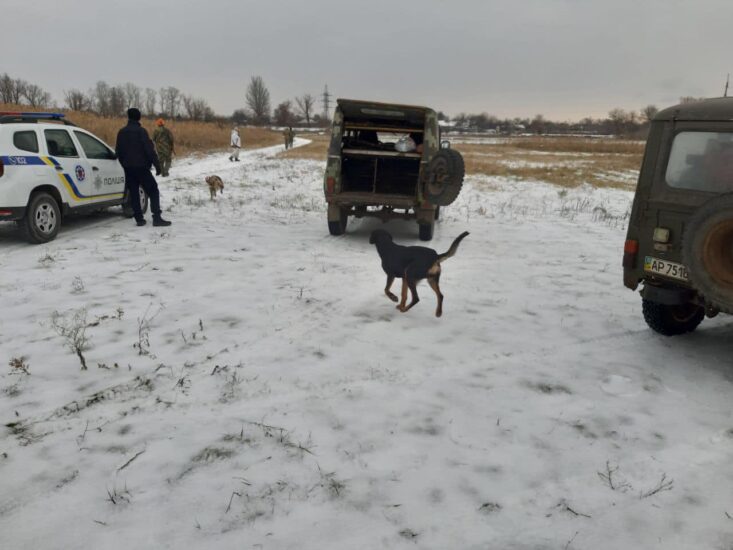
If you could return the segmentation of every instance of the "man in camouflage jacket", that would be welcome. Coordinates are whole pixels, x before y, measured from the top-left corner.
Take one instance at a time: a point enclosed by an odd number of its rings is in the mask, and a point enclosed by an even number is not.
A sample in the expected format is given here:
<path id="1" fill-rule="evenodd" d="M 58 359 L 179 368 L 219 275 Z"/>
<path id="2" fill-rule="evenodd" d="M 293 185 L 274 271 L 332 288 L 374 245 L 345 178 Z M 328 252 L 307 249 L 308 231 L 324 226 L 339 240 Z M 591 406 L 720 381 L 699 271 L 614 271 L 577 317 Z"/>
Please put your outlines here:
<path id="1" fill-rule="evenodd" d="M 172 155 L 175 153 L 173 133 L 166 127 L 163 119 L 159 118 L 156 122 L 157 127 L 153 134 L 152 139 L 155 145 L 158 156 L 160 160 L 162 176 L 167 178 L 170 168 Z"/>

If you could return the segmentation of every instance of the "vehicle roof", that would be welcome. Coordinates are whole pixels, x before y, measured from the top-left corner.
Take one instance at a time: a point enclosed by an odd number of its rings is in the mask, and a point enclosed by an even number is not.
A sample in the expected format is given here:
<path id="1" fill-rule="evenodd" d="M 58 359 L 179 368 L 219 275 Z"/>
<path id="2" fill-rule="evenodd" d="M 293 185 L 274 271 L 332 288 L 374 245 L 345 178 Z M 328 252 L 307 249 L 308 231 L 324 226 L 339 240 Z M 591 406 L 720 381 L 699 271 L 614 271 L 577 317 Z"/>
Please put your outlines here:
<path id="1" fill-rule="evenodd" d="M 673 120 L 684 121 L 726 121 L 733 120 L 733 97 L 721 97 L 680 104 L 662 110 L 655 116 L 653 120 L 658 121 L 669 121 Z"/>
<path id="2" fill-rule="evenodd" d="M 54 129 L 83 130 L 89 133 L 89 131 L 72 124 L 64 124 L 60 122 L 39 122 L 20 121 L 16 122 L 11 122 L 0 125 L 0 129 L 7 127 L 13 128 L 19 126 L 43 129 Z"/>
<path id="3" fill-rule="evenodd" d="M 360 100 L 345 99 L 341 98 L 337 100 L 337 104 L 346 119 L 375 119 L 399 121 L 424 121 L 426 114 L 433 112 L 435 111 L 427 107 L 421 106 L 399 104 Z"/>

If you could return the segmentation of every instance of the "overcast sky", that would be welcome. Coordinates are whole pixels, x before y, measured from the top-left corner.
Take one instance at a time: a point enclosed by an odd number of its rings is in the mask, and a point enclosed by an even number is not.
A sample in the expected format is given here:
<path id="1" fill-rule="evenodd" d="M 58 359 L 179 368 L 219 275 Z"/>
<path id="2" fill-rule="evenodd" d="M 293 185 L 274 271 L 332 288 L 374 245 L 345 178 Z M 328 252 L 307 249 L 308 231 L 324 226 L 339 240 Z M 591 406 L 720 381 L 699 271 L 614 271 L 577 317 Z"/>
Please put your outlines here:
<path id="1" fill-rule="evenodd" d="M 64 89 L 90 89 L 97 80 L 156 88 L 172 85 L 186 93 L 206 98 L 216 112 L 227 115 L 244 105 L 245 88 L 252 74 L 262 76 L 271 93 L 272 105 L 304 93 L 321 94 L 326 83 L 334 96 L 422 104 L 453 114 L 484 111 L 502 117 L 543 115 L 560 120 L 606 115 L 611 108 L 639 109 L 650 103 L 661 107 L 676 103 L 680 96 L 722 96 L 727 72 L 733 72 L 733 0 L 364 0 L 355 2 L 346 0 L 125 0 L 2 0 L 3 27 L 0 33 L 0 71 L 39 84 L 62 103 Z"/>

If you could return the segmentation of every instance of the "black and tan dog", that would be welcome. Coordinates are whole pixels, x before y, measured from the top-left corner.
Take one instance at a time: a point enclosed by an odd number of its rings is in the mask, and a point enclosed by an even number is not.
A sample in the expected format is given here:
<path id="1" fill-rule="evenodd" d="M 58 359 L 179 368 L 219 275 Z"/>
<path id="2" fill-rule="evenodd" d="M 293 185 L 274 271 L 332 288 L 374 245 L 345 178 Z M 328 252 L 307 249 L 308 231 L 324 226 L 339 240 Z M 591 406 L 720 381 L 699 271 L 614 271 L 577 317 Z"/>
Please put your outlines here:
<path id="1" fill-rule="evenodd" d="M 454 255 L 462 239 L 470 233 L 464 232 L 455 239 L 447 252 L 439 254 L 434 250 L 426 247 L 416 246 L 407 247 L 395 244 L 390 233 L 382 229 L 373 231 L 370 237 L 370 243 L 375 245 L 382 261 L 382 267 L 388 277 L 384 293 L 394 302 L 400 301 L 397 308 L 404 313 L 420 301 L 417 292 L 417 283 L 423 279 L 427 279 L 429 284 L 436 294 L 438 302 L 435 315 L 439 318 L 442 314 L 443 296 L 439 287 L 439 282 L 441 271 L 441 263 Z M 401 302 L 389 289 L 396 278 L 402 278 Z M 408 287 L 411 293 L 411 304 L 406 305 Z"/>
<path id="2" fill-rule="evenodd" d="M 224 184 L 220 177 L 216 175 L 212 175 L 205 178 L 205 180 L 209 187 L 210 195 L 211 200 L 214 200 L 218 190 L 223 195 Z"/>

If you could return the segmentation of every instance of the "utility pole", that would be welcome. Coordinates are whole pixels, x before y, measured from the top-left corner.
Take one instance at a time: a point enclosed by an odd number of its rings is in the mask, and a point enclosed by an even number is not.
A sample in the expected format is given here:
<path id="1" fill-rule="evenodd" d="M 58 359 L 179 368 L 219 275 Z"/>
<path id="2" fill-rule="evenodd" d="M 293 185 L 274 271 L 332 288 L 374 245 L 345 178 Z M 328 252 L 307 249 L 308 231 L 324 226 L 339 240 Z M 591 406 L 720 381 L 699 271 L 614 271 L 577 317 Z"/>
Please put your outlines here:
<path id="1" fill-rule="evenodd" d="M 323 117 L 326 121 L 330 120 L 330 102 L 331 94 L 329 93 L 327 84 L 326 84 L 323 92 L 321 101 L 323 108 Z"/>
<path id="2" fill-rule="evenodd" d="M 729 82 L 730 74 L 728 73 L 726 82 L 725 87 L 724 93 L 724 97 L 728 97 L 727 96 L 729 86 Z"/>

